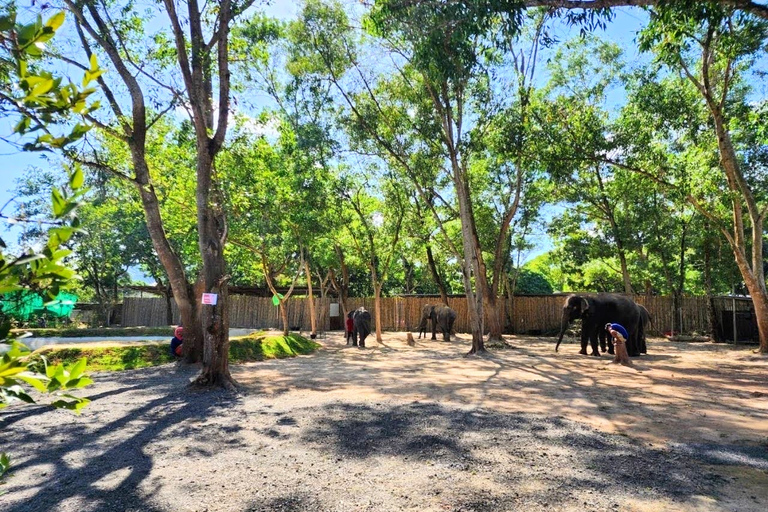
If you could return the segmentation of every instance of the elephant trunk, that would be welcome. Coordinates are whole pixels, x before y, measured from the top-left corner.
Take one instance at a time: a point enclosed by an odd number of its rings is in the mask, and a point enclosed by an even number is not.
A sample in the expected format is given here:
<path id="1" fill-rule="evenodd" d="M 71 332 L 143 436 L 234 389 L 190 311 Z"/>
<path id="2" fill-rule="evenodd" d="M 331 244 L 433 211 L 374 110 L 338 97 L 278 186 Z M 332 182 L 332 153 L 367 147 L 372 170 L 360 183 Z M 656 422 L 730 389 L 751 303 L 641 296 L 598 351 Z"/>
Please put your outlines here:
<path id="1" fill-rule="evenodd" d="M 561 344 L 564 334 L 570 323 L 569 320 L 567 311 L 563 313 L 561 324 L 561 328 L 556 346 L 556 352 L 557 352 L 560 344 Z"/>

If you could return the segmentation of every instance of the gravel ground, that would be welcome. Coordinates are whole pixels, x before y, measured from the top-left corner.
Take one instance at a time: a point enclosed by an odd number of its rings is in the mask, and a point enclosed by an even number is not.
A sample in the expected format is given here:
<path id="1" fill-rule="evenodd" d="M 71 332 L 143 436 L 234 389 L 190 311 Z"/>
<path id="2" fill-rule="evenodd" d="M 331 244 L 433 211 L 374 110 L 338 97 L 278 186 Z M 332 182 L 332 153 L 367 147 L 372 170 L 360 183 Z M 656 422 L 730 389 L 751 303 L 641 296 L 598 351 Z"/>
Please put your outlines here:
<path id="1" fill-rule="evenodd" d="M 680 442 L 673 436 L 661 443 L 598 430 L 588 423 L 565 418 L 555 406 L 549 414 L 531 413 L 534 408 L 521 404 L 516 413 L 479 400 L 430 399 L 398 393 L 372 394 L 361 377 L 378 370 L 376 364 L 385 356 L 392 373 L 408 365 L 414 349 L 366 350 L 348 349 L 334 338 L 318 354 L 289 360 L 249 364 L 233 369 L 237 379 L 246 383 L 240 393 L 187 391 L 183 386 L 197 370 L 174 365 L 95 376 L 96 384 L 87 390 L 93 401 L 80 417 L 40 407 L 15 407 L 0 413 L 0 448 L 13 452 L 14 472 L 0 490 L 0 508 L 3 512 L 86 511 L 501 511 L 713 510 L 766 511 L 765 484 L 768 480 L 768 450 L 764 443 Z M 417 347 L 427 376 L 429 358 L 461 353 L 466 348 L 456 343 Z M 431 381 L 408 381 L 410 389 L 435 387 Z M 447 358 L 445 365 L 475 365 L 460 357 Z M 382 380 L 387 391 L 384 371 L 363 378 Z M 322 381 L 325 368 L 332 372 L 333 384 Z M 520 357 L 519 351 L 505 351 L 511 358 Z M 548 399 L 533 395 L 531 403 Z M 394 373 L 391 381 L 403 380 Z"/>

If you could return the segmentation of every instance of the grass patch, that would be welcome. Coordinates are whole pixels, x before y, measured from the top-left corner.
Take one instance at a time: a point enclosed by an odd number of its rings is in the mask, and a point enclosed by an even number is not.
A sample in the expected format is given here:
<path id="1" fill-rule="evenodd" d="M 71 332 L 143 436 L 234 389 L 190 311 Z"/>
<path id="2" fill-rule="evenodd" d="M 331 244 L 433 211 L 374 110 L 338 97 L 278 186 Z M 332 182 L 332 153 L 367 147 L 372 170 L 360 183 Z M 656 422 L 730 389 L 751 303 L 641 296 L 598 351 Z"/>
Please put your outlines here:
<path id="1" fill-rule="evenodd" d="M 246 336 L 232 339 L 230 343 L 230 362 L 236 363 L 269 359 L 291 357 L 313 353 L 321 345 L 311 340 L 297 334 L 281 335 L 266 335 L 263 331 Z"/>
<path id="2" fill-rule="evenodd" d="M 83 357 L 87 358 L 87 370 L 92 371 L 117 371 L 155 366 L 172 362 L 176 360 L 169 354 L 169 343 L 148 342 L 140 345 L 135 345 L 100 347 L 59 347 L 53 346 L 40 349 L 34 353 L 32 357 L 44 355 L 50 363 L 56 364 L 60 363 L 71 364 Z M 296 334 L 284 335 L 265 335 L 265 333 L 255 333 L 248 336 L 230 339 L 230 363 L 239 363 L 289 357 L 311 353 L 321 345 Z"/>
<path id="3" fill-rule="evenodd" d="M 167 336 L 170 338 L 173 334 L 173 327 L 169 326 L 162 326 L 160 327 L 124 327 L 102 328 L 41 328 L 19 329 L 12 329 L 13 333 L 20 334 L 31 332 L 34 337 L 98 337 L 102 336 L 106 337 L 137 336 Z"/>

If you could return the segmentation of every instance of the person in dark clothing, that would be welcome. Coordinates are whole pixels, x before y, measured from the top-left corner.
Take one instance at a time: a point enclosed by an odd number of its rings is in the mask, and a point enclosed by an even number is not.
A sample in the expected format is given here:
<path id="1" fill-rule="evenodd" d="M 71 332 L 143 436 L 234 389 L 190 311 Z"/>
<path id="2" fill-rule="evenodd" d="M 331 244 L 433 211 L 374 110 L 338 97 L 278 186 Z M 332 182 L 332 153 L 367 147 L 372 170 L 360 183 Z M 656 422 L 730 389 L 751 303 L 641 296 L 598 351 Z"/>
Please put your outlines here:
<path id="1" fill-rule="evenodd" d="M 350 344 L 353 337 L 353 333 L 354 327 L 352 316 L 352 312 L 349 312 L 347 316 L 346 323 L 346 342 L 348 346 Z"/>
<path id="2" fill-rule="evenodd" d="M 174 330 L 174 336 L 171 341 L 170 346 L 170 352 L 172 356 L 177 357 L 181 357 L 183 352 L 183 347 L 182 349 L 183 341 L 183 328 L 180 326 Z"/>

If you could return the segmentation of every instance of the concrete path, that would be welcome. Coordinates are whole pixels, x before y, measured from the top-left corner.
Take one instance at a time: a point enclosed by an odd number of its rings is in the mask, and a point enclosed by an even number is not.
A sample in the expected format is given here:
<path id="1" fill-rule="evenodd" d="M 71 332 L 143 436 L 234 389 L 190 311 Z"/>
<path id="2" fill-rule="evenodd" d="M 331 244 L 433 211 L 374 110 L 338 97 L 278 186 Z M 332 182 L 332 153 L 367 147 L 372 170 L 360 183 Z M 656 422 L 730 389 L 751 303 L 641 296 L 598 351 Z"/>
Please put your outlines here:
<path id="1" fill-rule="evenodd" d="M 169 334 L 166 336 L 106 336 L 84 337 L 29 337 L 20 339 L 30 349 L 35 350 L 50 345 L 58 345 L 63 344 L 70 345 L 74 345 L 105 342 L 112 344 L 127 344 L 132 342 L 161 341 L 165 341 L 170 342 L 172 335 L 172 331 L 169 327 Z M 229 329 L 230 337 L 243 336 L 258 331 L 255 329 Z M 8 350 L 7 346 L 0 345 L 0 354 Z"/>

